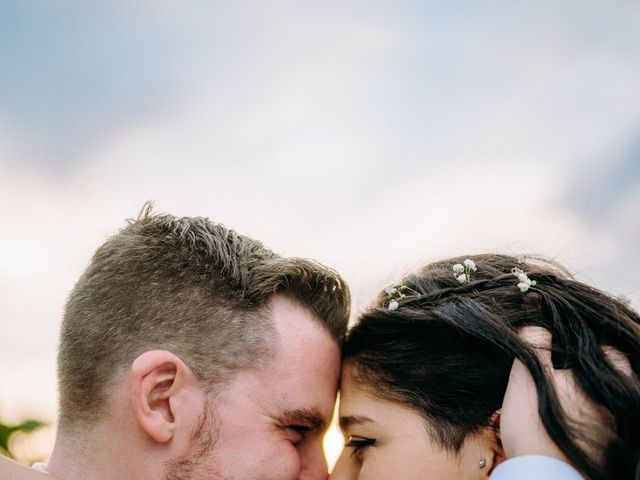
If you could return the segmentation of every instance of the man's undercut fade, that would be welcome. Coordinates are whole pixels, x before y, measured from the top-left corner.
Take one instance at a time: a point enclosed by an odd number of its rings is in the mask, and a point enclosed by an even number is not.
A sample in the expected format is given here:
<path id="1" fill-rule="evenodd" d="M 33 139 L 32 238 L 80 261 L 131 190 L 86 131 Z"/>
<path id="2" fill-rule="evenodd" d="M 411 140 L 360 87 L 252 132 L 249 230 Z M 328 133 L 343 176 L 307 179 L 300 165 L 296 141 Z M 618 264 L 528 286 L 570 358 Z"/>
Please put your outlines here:
<path id="1" fill-rule="evenodd" d="M 202 217 L 176 217 L 165 214 L 153 214 L 151 203 L 146 203 L 138 217 L 98 248 L 89 265 L 71 292 L 66 305 L 61 332 L 58 365 L 60 400 L 60 427 L 67 429 L 94 424 L 102 416 L 110 388 L 141 353 L 154 349 L 166 349 L 178 355 L 208 390 L 222 384 L 239 371 L 262 366 L 273 357 L 277 343 L 277 334 L 270 313 L 270 301 L 275 294 L 283 294 L 297 301 L 310 310 L 337 342 L 341 342 L 346 331 L 350 306 L 349 288 L 335 271 L 309 259 L 280 257 L 259 242 Z"/>

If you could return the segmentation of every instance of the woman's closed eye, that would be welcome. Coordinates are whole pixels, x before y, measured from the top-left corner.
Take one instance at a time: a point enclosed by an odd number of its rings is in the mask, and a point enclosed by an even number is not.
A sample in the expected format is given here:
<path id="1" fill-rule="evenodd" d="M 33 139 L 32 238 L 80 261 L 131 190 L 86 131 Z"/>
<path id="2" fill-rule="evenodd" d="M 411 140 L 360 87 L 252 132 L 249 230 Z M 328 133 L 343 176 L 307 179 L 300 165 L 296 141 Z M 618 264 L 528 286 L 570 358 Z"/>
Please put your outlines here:
<path id="1" fill-rule="evenodd" d="M 351 456 L 360 456 L 368 447 L 372 446 L 376 443 L 376 439 L 370 438 L 353 436 L 348 436 L 348 441 L 345 443 L 345 447 L 352 448 Z"/>

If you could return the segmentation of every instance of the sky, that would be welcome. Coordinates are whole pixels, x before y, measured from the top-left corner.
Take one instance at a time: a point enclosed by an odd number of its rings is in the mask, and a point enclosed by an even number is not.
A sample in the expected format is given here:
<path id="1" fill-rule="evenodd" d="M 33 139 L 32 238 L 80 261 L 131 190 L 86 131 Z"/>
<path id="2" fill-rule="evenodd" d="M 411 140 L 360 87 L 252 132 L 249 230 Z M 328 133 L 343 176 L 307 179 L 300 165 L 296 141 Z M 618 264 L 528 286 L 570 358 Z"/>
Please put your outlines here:
<path id="1" fill-rule="evenodd" d="M 34 415 L 53 422 L 56 410 L 55 363 L 57 336 L 66 297 L 96 248 L 152 199 L 158 212 L 207 217 L 261 240 L 281 254 L 315 258 L 340 270 L 352 287 L 356 315 L 381 288 L 427 262 L 454 255 L 484 252 L 541 253 L 564 263 L 581 280 L 640 304 L 640 54 L 640 4 L 631 0 L 474 1 L 118 1 L 100 2 L 7 0 L 0 3 L 0 325 L 3 359 L 0 369 L 0 418 L 11 421 Z"/>

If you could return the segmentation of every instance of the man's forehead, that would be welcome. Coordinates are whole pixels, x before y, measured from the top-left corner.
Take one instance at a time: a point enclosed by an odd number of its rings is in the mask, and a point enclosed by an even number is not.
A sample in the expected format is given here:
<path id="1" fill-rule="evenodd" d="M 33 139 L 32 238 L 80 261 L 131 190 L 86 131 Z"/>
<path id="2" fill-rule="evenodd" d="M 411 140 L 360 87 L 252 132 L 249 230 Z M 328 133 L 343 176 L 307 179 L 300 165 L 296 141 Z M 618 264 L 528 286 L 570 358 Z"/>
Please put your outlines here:
<path id="1" fill-rule="evenodd" d="M 302 395 L 307 390 L 313 391 L 315 386 L 326 381 L 332 384 L 339 374 L 340 362 L 340 347 L 338 343 L 320 322 L 315 319 L 312 313 L 302 306 L 291 301 L 285 297 L 276 297 L 273 304 L 274 318 L 278 335 L 277 349 L 275 357 L 267 367 L 265 373 L 274 377 L 279 377 L 278 381 L 284 383 L 295 382 Z"/>
<path id="2" fill-rule="evenodd" d="M 264 395 L 263 401 L 270 401 L 275 409 L 271 409 L 275 416 L 288 424 L 306 426 L 310 428 L 324 428 L 330 419 L 332 413 L 339 380 L 340 364 L 340 349 L 338 344 L 328 331 L 313 316 L 308 310 L 287 298 L 276 297 L 272 306 L 279 338 L 277 354 L 273 360 L 258 373 L 262 391 Z"/>

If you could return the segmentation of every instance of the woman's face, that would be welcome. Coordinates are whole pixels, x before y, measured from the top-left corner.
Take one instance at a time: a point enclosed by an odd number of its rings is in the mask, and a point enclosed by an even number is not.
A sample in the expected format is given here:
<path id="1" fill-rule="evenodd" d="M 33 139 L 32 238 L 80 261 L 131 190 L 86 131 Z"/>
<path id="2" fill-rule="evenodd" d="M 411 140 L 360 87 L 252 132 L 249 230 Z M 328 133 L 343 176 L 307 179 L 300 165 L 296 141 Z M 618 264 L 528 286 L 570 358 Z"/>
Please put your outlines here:
<path id="1" fill-rule="evenodd" d="M 383 479 L 406 480 L 428 479 L 441 480 L 471 480 L 486 478 L 493 465 L 494 454 L 491 448 L 491 438 L 484 434 L 468 439 L 459 453 L 455 454 L 444 449 L 430 439 L 423 418 L 411 409 L 399 403 L 378 399 L 357 383 L 352 374 L 353 369 L 347 365 L 342 374 L 339 411 L 341 428 L 345 441 L 345 447 L 331 475 L 331 480 L 372 480 Z M 481 458 L 486 459 L 486 465 L 481 467 Z"/>

